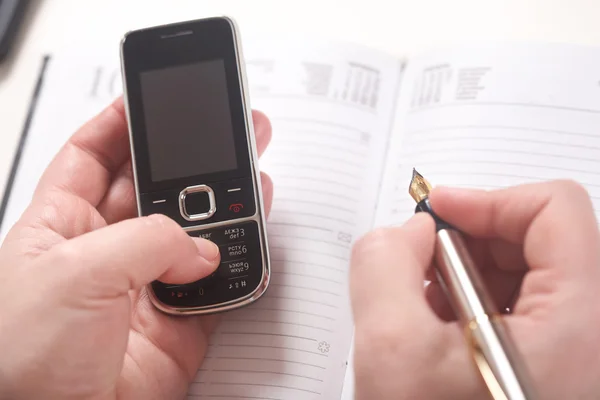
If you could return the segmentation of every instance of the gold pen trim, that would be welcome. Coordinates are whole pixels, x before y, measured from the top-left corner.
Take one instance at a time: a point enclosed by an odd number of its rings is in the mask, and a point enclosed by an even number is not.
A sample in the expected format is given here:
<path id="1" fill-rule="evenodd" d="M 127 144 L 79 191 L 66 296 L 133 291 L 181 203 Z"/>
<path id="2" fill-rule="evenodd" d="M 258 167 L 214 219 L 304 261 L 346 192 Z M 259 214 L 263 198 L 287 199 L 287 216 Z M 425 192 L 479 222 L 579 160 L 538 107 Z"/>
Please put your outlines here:
<path id="1" fill-rule="evenodd" d="M 476 339 L 477 333 L 480 329 L 480 325 L 482 321 L 489 323 L 491 318 L 485 313 L 474 318 L 464 327 L 464 335 L 469 346 L 472 357 L 489 392 L 495 400 L 509 400 L 506 396 L 502 387 L 485 356 L 484 352 L 480 344 Z M 492 318 L 495 319 L 499 317 L 498 315 L 494 314 Z"/>

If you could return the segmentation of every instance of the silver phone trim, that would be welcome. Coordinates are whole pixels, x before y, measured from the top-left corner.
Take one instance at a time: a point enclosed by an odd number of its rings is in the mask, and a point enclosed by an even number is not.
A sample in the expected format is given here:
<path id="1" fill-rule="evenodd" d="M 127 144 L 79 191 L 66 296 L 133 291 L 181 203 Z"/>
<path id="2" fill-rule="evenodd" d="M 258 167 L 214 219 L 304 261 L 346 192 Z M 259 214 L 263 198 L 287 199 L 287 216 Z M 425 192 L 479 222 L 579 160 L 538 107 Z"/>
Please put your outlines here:
<path id="1" fill-rule="evenodd" d="M 188 221 L 195 221 L 204 220 L 209 218 L 213 216 L 216 210 L 214 191 L 207 185 L 202 184 L 191 187 L 187 187 L 183 189 L 180 193 L 178 197 L 178 203 L 181 216 Z M 209 200 L 209 209 L 207 212 L 199 214 L 194 214 L 190 215 L 187 211 L 185 204 L 185 200 L 188 194 L 193 193 L 197 193 L 200 192 L 204 192 L 208 194 Z"/>
<path id="2" fill-rule="evenodd" d="M 236 61 L 238 65 L 238 75 L 242 97 L 242 102 L 245 119 L 248 148 L 250 159 L 250 167 L 252 171 L 253 186 L 255 197 L 256 211 L 253 216 L 192 227 L 183 227 L 187 231 L 203 231 L 218 227 L 237 224 L 247 221 L 256 221 L 258 226 L 262 263 L 262 275 L 259 284 L 255 290 L 247 295 L 230 301 L 209 306 L 195 307 L 180 307 L 172 306 L 162 303 L 156 296 L 151 286 L 147 285 L 147 291 L 150 299 L 154 306 L 165 313 L 173 315 L 196 315 L 217 313 L 236 309 L 252 303 L 260 298 L 266 291 L 269 285 L 271 272 L 269 247 L 266 232 L 266 219 L 264 211 L 264 204 L 258 159 L 258 153 L 255 138 L 251 104 L 241 40 L 237 22 L 231 17 L 225 16 L 207 18 L 209 19 L 220 18 L 224 19 L 230 24 L 234 38 Z M 128 102 L 127 88 L 124 57 L 124 46 L 127 36 L 134 31 L 129 31 L 123 36 L 120 43 L 121 67 L 122 83 L 124 94 L 123 98 L 129 134 L 134 184 L 138 216 L 142 216 L 137 172 L 135 166 L 135 153 Z"/>

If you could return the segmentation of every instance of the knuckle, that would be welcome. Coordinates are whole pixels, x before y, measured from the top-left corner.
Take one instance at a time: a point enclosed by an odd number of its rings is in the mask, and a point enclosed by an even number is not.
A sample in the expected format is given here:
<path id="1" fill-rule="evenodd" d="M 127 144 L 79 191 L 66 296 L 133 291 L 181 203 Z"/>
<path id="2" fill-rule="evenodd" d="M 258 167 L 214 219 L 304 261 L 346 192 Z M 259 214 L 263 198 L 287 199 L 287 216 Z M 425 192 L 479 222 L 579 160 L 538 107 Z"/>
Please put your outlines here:
<path id="1" fill-rule="evenodd" d="M 52 253 L 53 257 L 57 263 L 57 265 L 66 264 L 78 263 L 82 256 L 80 249 L 72 245 L 71 241 L 65 241 L 56 246 L 52 249 Z"/>
<path id="2" fill-rule="evenodd" d="M 357 330 L 357 334 L 356 347 L 358 351 L 376 356 L 380 359 L 391 357 L 395 360 L 398 355 L 405 353 L 406 334 L 403 331 L 402 325 L 388 318 L 379 318 L 378 320 L 365 323 L 361 328 Z"/>
<path id="3" fill-rule="evenodd" d="M 266 141 L 270 141 L 272 137 L 272 125 L 270 120 L 267 116 L 267 115 L 263 113 L 262 116 L 264 117 L 260 120 L 263 125 L 263 136 L 264 134 Z"/>
<path id="4" fill-rule="evenodd" d="M 261 179 L 261 183 L 264 185 L 268 184 L 272 184 L 272 180 L 269 174 L 263 171 L 261 171 L 260 174 Z"/>
<path id="5" fill-rule="evenodd" d="M 392 228 L 378 228 L 367 233 L 357 240 L 353 248 L 353 252 L 355 255 L 362 254 L 368 254 L 380 251 L 394 244 L 391 239 L 392 236 L 397 236 L 396 230 Z"/>
<path id="6" fill-rule="evenodd" d="M 153 214 L 143 218 L 150 229 L 165 230 L 174 230 L 175 228 L 179 228 L 179 225 L 172 219 L 162 214 Z"/>
<path id="7" fill-rule="evenodd" d="M 571 179 L 564 179 L 555 181 L 553 186 L 556 191 L 569 196 L 574 196 L 580 198 L 585 198 L 589 197 L 588 191 L 582 184 L 575 180 Z"/>
<path id="8" fill-rule="evenodd" d="M 272 126 L 270 119 L 263 111 L 255 109 L 252 114 L 253 114 L 253 119 L 256 125 L 260 126 L 261 128 L 265 130 L 266 133 L 270 135 L 271 134 Z"/>
<path id="9" fill-rule="evenodd" d="M 274 189 L 273 182 L 269 174 L 265 172 L 261 171 L 260 174 L 261 181 L 261 185 L 263 190 L 263 194 L 265 194 L 269 193 L 272 195 Z"/>
<path id="10" fill-rule="evenodd" d="M 399 326 L 395 323 L 389 321 L 379 322 L 379 324 L 371 324 L 372 328 L 368 330 L 370 336 L 376 346 L 380 345 L 387 349 L 397 349 L 397 345 L 398 339 L 401 335 L 401 330 Z"/>
<path id="11" fill-rule="evenodd" d="M 584 185 L 577 181 L 572 179 L 562 179 L 554 182 L 553 190 L 553 195 L 561 199 L 564 203 L 574 204 L 574 207 L 582 208 L 589 212 L 593 213 L 593 208 L 592 199 L 588 191 Z"/>
<path id="12" fill-rule="evenodd" d="M 382 254 L 388 254 L 393 251 L 396 254 L 401 253 L 405 253 L 410 247 L 406 231 L 399 227 L 384 227 L 382 228 L 377 228 L 369 232 L 357 240 L 352 249 L 352 259 L 361 260 L 369 260 L 375 257 L 380 258 Z"/>
<path id="13" fill-rule="evenodd" d="M 161 214 L 154 214 L 144 217 L 146 222 L 146 228 L 150 233 L 156 245 L 160 245 L 161 247 L 174 249 L 175 248 L 183 249 L 182 244 L 186 245 L 192 242 L 190 238 L 176 221 L 165 215 Z"/>

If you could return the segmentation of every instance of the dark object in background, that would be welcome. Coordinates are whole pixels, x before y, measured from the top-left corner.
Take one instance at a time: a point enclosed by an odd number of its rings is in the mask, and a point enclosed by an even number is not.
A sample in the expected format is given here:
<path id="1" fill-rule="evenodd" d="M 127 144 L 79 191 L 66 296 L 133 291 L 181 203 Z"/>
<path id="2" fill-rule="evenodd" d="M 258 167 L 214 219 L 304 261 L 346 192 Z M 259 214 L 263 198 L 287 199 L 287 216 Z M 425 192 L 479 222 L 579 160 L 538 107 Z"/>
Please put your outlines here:
<path id="1" fill-rule="evenodd" d="M 9 53 L 16 38 L 18 31 L 18 29 L 22 23 L 26 8 L 30 0 L 0 0 L 0 62 L 4 61 L 4 60 Z"/>

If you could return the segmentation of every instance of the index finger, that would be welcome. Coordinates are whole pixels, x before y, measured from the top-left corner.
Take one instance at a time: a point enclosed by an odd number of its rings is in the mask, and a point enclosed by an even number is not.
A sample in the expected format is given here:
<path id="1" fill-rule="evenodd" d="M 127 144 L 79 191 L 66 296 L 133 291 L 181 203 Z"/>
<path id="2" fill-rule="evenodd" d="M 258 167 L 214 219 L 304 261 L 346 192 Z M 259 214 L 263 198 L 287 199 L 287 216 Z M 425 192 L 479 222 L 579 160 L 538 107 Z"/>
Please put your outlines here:
<path id="1" fill-rule="evenodd" d="M 110 185 L 113 176 L 129 157 L 129 147 L 128 130 L 122 97 L 120 97 L 84 125 L 73 135 L 69 139 L 53 159 L 42 175 L 34 194 L 34 198 L 41 195 L 50 190 L 59 190 L 68 192 L 84 199 L 95 207 L 101 201 Z"/>
<path id="2" fill-rule="evenodd" d="M 521 185 L 494 191 L 489 191 L 447 188 L 435 188 L 430 195 L 431 206 L 439 216 L 470 236 L 489 238 L 500 238 L 513 243 L 523 244 L 525 258 L 532 269 L 551 269 L 560 270 L 597 268 L 596 248 L 599 242 L 598 226 L 591 200 L 586 190 L 580 185 L 572 181 L 559 180 L 547 182 Z"/>

